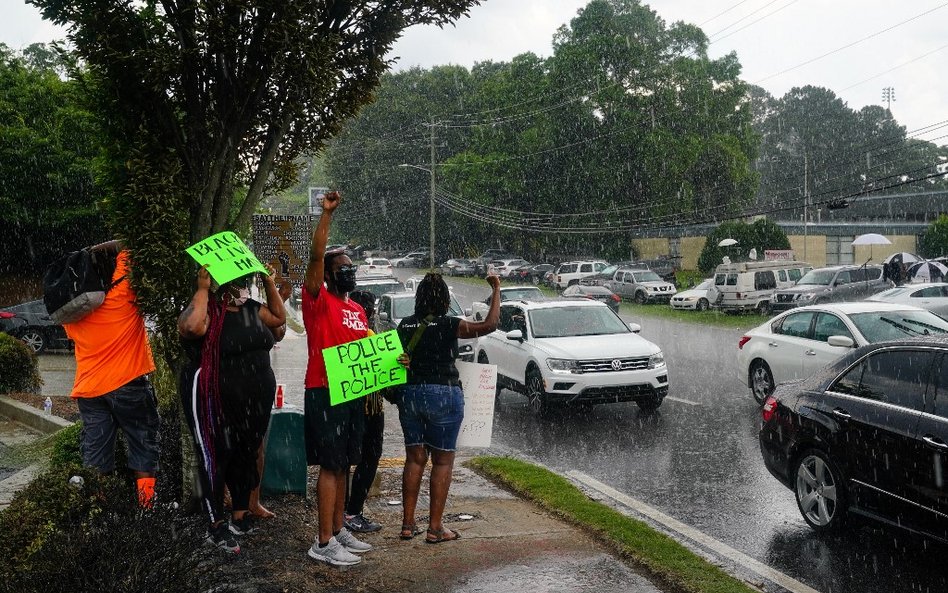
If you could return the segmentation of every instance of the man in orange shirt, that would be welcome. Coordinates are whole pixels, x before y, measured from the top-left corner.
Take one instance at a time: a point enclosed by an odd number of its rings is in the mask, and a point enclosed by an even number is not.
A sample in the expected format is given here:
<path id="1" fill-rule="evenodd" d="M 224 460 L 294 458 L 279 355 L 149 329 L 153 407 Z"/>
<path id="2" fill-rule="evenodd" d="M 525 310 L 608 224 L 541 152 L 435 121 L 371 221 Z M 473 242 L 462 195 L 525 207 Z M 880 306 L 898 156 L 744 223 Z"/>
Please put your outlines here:
<path id="1" fill-rule="evenodd" d="M 102 305 L 77 322 L 64 325 L 67 335 L 74 343 L 77 370 L 71 397 L 76 399 L 83 424 L 81 442 L 83 464 L 106 474 L 114 470 L 115 443 L 118 427 L 123 430 L 128 450 L 128 466 L 135 474 L 140 505 L 149 507 L 153 498 L 159 450 L 158 439 L 159 419 L 155 394 L 148 377 L 155 367 L 142 316 L 135 302 L 136 297 L 129 281 L 129 254 L 116 240 L 89 248 L 116 255 L 116 267 L 112 276 L 113 286 L 107 293 Z"/>

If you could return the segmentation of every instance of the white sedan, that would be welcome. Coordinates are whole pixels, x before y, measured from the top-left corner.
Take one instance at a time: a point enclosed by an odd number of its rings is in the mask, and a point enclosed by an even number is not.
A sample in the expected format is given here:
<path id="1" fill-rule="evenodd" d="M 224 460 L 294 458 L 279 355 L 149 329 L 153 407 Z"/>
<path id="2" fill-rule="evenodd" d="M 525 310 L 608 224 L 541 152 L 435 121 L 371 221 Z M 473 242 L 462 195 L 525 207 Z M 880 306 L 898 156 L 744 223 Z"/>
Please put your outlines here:
<path id="1" fill-rule="evenodd" d="M 771 394 L 778 383 L 807 377 L 841 357 L 855 347 L 877 342 L 948 333 L 948 321 L 924 309 L 907 305 L 872 302 L 856 302 L 806 306 L 790 310 L 745 333 L 738 342 L 738 373 L 740 378 L 751 390 L 756 400 L 761 403 Z"/>
<path id="2" fill-rule="evenodd" d="M 357 271 L 357 276 L 361 277 L 370 276 L 391 276 L 393 273 L 392 266 L 389 260 L 384 258 L 366 258 L 364 264 L 358 266 Z"/>
<path id="3" fill-rule="evenodd" d="M 868 297 L 867 301 L 896 303 L 916 306 L 933 312 L 944 317 L 948 317 L 948 283 L 927 283 L 925 284 L 912 284 L 895 287 Z"/>
<path id="4" fill-rule="evenodd" d="M 670 301 L 670 306 L 674 309 L 684 309 L 704 311 L 709 308 L 709 300 L 707 294 L 709 290 L 714 284 L 714 279 L 710 278 L 703 281 L 694 288 L 680 292 L 674 295 Z"/>

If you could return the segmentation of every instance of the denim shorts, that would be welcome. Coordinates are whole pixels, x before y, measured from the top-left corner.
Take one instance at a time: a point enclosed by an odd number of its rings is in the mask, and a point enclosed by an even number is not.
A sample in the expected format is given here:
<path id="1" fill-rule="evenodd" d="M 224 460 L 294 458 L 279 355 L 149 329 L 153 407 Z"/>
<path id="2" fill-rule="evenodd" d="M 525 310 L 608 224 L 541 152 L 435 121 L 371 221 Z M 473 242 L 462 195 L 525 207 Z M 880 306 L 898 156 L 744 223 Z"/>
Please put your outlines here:
<path id="1" fill-rule="evenodd" d="M 85 466 L 95 468 L 104 473 L 114 471 L 115 450 L 117 430 L 123 430 L 127 447 L 127 461 L 129 469 L 153 474 L 158 468 L 159 445 L 158 441 L 159 421 L 155 392 L 146 376 L 141 376 L 110 392 L 100 396 L 76 399 L 83 425 L 81 443 L 83 462 Z"/>
<path id="2" fill-rule="evenodd" d="M 402 394 L 398 401 L 399 417 L 404 436 L 406 447 L 422 445 L 442 451 L 455 451 L 459 432 L 464 415 L 464 399 L 461 387 L 436 384 L 409 384 L 402 387 Z"/>

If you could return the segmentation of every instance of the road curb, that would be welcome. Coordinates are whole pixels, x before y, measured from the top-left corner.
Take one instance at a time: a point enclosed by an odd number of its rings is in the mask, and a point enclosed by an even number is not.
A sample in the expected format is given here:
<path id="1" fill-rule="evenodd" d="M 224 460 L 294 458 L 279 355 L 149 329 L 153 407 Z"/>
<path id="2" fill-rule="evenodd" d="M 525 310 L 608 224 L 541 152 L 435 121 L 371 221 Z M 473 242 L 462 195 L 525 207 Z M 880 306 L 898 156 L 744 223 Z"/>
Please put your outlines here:
<path id="1" fill-rule="evenodd" d="M 45 434 L 51 434 L 73 425 L 72 422 L 56 416 L 44 414 L 42 411 L 25 404 L 4 396 L 0 396 L 0 414 Z"/>

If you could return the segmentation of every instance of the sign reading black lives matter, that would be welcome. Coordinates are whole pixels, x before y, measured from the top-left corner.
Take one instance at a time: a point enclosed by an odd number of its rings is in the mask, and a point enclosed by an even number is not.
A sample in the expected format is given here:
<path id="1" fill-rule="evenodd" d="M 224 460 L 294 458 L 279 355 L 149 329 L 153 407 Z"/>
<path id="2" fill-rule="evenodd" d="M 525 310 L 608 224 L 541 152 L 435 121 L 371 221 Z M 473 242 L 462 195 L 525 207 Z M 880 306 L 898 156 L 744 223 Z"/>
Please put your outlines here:
<path id="1" fill-rule="evenodd" d="M 312 237 L 312 229 L 316 218 L 309 215 L 294 216 L 272 215 L 254 215 L 252 218 L 253 250 L 260 261 L 272 265 L 284 278 L 288 278 L 295 288 L 301 286 L 305 276 L 306 267 L 308 263 Z"/>

